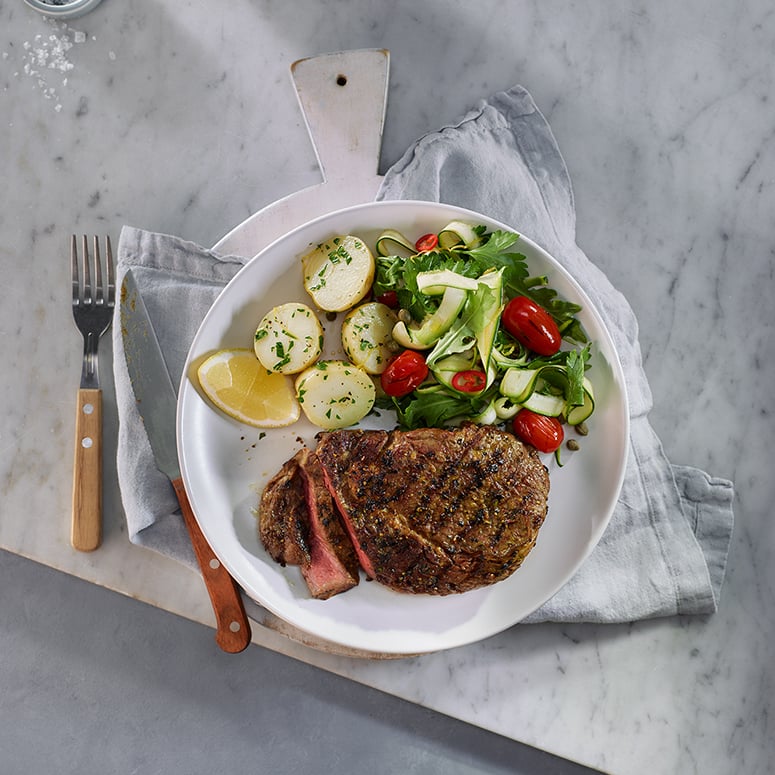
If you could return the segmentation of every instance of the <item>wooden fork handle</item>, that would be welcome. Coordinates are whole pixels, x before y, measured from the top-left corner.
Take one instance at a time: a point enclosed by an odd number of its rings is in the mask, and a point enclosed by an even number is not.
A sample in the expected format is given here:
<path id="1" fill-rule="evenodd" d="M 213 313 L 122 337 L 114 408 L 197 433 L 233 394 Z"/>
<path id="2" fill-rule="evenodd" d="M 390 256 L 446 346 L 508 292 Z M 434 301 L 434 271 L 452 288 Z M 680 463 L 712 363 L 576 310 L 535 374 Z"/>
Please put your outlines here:
<path id="1" fill-rule="evenodd" d="M 75 435 L 71 540 L 72 546 L 79 551 L 92 551 L 100 547 L 102 536 L 102 394 L 100 389 L 79 389 L 77 399 L 77 410 L 75 426 Z"/>
<path id="2" fill-rule="evenodd" d="M 239 653 L 247 647 L 251 640 L 251 629 L 238 586 L 226 568 L 220 563 L 200 529 L 192 510 L 181 478 L 177 478 L 172 481 L 198 562 L 211 600 L 216 620 L 216 641 L 222 650 L 229 653 Z"/>

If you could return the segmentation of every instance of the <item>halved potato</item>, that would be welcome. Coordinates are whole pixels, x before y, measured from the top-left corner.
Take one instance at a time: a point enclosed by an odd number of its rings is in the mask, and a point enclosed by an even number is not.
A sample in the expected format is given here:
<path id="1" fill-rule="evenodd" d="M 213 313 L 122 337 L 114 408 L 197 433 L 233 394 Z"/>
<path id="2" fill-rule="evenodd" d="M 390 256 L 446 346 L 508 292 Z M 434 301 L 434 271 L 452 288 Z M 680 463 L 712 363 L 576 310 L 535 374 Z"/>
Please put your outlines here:
<path id="1" fill-rule="evenodd" d="M 368 414 L 374 403 L 376 393 L 374 384 L 367 373 L 347 361 L 330 361 L 320 361 L 297 376 L 295 384 L 297 399 L 305 415 L 314 425 L 328 430 L 346 427 L 356 423 Z"/>
<path id="2" fill-rule="evenodd" d="M 304 287 L 320 310 L 336 312 L 346 310 L 353 306 L 365 296 L 372 285 L 375 269 L 375 260 L 370 250 L 360 238 L 348 234 L 334 237 L 318 246 L 302 258 L 303 276 Z"/>
<path id="3" fill-rule="evenodd" d="M 254 348 L 256 356 L 266 369 L 281 374 L 295 374 L 302 371 L 315 361 L 320 355 L 323 343 L 323 332 L 322 327 L 315 313 L 306 304 L 291 302 L 275 307 L 264 316 L 256 330 L 254 338 Z"/>
<path id="4" fill-rule="evenodd" d="M 398 348 L 392 337 L 392 330 L 398 320 L 396 313 L 389 307 L 379 302 L 367 302 L 353 309 L 343 320 L 341 335 L 344 352 L 352 363 L 362 368 L 369 374 L 381 374 L 386 367 L 389 359 L 394 355 Z"/>

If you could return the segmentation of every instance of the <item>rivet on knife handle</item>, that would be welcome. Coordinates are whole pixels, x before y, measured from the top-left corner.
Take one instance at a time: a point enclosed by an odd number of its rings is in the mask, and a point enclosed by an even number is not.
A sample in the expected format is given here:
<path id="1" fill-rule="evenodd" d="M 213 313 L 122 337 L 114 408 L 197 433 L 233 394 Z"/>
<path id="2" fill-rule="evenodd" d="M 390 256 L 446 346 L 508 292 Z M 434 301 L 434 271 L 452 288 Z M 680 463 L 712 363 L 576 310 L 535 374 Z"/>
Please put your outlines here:
<path id="1" fill-rule="evenodd" d="M 100 389 L 80 389 L 78 393 L 75 432 L 71 542 L 74 548 L 81 551 L 92 551 L 100 546 L 102 534 L 102 396 Z"/>
<path id="2" fill-rule="evenodd" d="M 221 565 L 201 531 L 191 508 L 182 480 L 178 478 L 172 481 L 190 537 L 212 604 L 216 619 L 216 641 L 221 649 L 229 653 L 239 653 L 247 647 L 251 640 L 251 629 L 243 604 L 238 586 L 227 570 Z"/>

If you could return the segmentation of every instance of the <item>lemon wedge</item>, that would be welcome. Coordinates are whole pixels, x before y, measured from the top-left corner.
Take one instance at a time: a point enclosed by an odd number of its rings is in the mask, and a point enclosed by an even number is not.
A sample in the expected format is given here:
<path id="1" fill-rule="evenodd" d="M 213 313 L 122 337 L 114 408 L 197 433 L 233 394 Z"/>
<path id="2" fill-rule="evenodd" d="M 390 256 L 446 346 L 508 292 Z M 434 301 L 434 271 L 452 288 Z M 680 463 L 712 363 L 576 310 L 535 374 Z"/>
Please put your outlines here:
<path id="1" fill-rule="evenodd" d="M 300 417 L 300 409 L 291 380 L 284 375 L 268 371 L 258 360 L 254 352 L 248 349 L 226 349 L 215 352 L 202 362 L 197 371 L 198 380 L 203 391 L 214 405 L 232 418 L 249 425 L 261 428 L 283 427 L 294 423 Z"/>

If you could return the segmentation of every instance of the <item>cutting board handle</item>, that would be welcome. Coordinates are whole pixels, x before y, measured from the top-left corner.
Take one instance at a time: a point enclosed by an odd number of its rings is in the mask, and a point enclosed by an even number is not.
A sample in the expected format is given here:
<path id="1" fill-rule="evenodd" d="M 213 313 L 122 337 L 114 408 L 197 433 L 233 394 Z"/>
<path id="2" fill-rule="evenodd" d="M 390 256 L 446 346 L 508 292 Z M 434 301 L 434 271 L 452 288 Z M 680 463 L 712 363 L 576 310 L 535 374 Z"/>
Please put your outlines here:
<path id="1" fill-rule="evenodd" d="M 384 49 L 366 49 L 339 52 L 301 59 L 291 65 L 291 75 L 304 119 L 325 181 L 374 177 L 378 171 L 387 101 L 389 70 L 389 52 Z"/>

